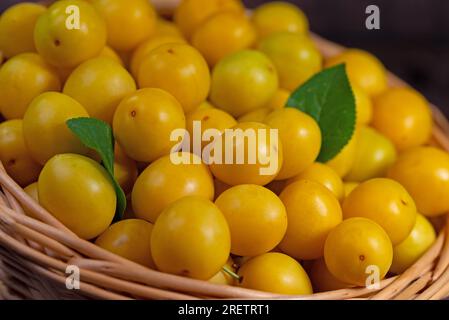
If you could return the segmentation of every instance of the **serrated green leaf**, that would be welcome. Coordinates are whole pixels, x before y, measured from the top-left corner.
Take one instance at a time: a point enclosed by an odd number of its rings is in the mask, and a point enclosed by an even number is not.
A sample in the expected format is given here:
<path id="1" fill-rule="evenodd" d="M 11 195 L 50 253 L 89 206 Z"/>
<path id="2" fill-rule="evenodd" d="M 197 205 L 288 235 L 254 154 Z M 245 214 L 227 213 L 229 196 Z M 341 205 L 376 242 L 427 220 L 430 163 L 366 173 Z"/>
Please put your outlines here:
<path id="1" fill-rule="evenodd" d="M 316 120 L 320 127 L 322 135 L 322 145 L 320 153 L 317 160 L 324 163 L 333 159 L 348 143 L 354 134 L 356 118 L 356 109 L 355 100 L 346 71 L 345 65 L 341 64 L 336 66 L 322 71 L 311 78 L 294 92 L 292 94 L 287 102 L 287 107 L 294 107 L 310 115 Z"/>
<path id="2" fill-rule="evenodd" d="M 114 140 L 111 127 L 103 121 L 92 118 L 74 118 L 68 120 L 66 123 L 69 128 L 80 140 L 84 145 L 96 151 L 101 157 L 103 165 L 112 179 L 117 198 L 117 206 L 114 221 L 121 220 L 126 208 L 126 197 L 114 175 Z"/>

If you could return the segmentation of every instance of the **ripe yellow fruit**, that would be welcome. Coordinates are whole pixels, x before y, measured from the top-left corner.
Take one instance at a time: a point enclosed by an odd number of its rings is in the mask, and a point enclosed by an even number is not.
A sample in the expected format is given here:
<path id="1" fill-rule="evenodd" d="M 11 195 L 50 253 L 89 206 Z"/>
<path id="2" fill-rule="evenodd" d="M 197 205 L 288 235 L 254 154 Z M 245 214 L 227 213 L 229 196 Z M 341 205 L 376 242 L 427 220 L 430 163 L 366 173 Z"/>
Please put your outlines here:
<path id="1" fill-rule="evenodd" d="M 191 39 L 190 38 L 198 27 L 202 23 L 209 17 L 214 14 L 223 11 L 230 11 L 244 14 L 244 8 L 240 0 L 183 0 L 179 6 L 176 9 L 174 16 L 174 21 L 187 39 Z"/>
<path id="2" fill-rule="evenodd" d="M 411 232 L 405 240 L 393 248 L 393 262 L 390 271 L 396 274 L 400 274 L 413 265 L 430 247 L 436 241 L 436 235 L 435 230 L 430 222 L 425 217 L 418 213 L 415 225 Z"/>
<path id="3" fill-rule="evenodd" d="M 408 191 L 415 201 L 419 212 L 428 217 L 438 216 L 449 212 L 449 154 L 439 149 L 432 147 L 417 147 L 403 153 L 398 158 L 396 162 L 389 170 L 388 176 L 402 184 Z"/>
<path id="4" fill-rule="evenodd" d="M 281 200 L 271 191 L 263 187 L 255 185 L 240 185 L 231 188 L 223 192 L 217 199 L 215 203 L 222 212 L 229 226 L 231 234 L 231 253 L 240 256 L 256 256 L 270 251 L 277 246 L 284 236 L 287 228 L 287 215 L 285 207 Z"/>
<path id="5" fill-rule="evenodd" d="M 171 141 L 171 134 L 173 130 L 185 128 L 185 117 L 182 108 L 176 99 L 170 94 L 160 89 L 152 88 L 145 88 L 127 96 L 119 105 L 115 113 L 113 121 L 113 127 L 114 135 L 120 145 L 128 156 L 137 161 L 150 162 L 170 153 L 172 148 L 178 143 L 175 141 Z"/>
<path id="6" fill-rule="evenodd" d="M 120 221 L 112 225 L 97 238 L 95 242 L 96 245 L 106 250 L 132 261 L 153 269 L 156 269 L 151 254 L 151 237 L 153 228 L 152 224 L 143 220 L 135 219 L 129 219 Z"/>
<path id="7" fill-rule="evenodd" d="M 119 183 L 125 194 L 129 194 L 132 190 L 135 180 L 137 179 L 138 173 L 137 165 L 135 161 L 127 156 L 119 145 L 116 142 L 114 150 L 114 175 L 118 183 Z"/>
<path id="8" fill-rule="evenodd" d="M 285 108 L 274 111 L 265 118 L 264 123 L 273 129 L 277 129 L 279 134 L 279 138 L 283 148 L 283 164 L 281 169 L 275 180 L 282 180 L 291 178 L 299 174 L 312 164 L 316 160 L 321 148 L 321 132 L 319 127 L 315 120 L 307 114 L 294 108 Z"/>
<path id="9" fill-rule="evenodd" d="M 113 219 L 116 207 L 116 194 L 112 182 L 105 169 L 95 161 L 80 155 L 70 154 L 61 154 L 55 156 L 48 161 L 44 167 L 39 177 L 38 184 L 39 203 L 68 228 L 80 237 L 84 239 L 92 239 L 98 236 L 108 228 Z"/>
<path id="10" fill-rule="evenodd" d="M 122 59 L 118 53 L 113 49 L 106 45 L 100 53 L 98 57 L 108 58 L 116 62 L 122 66 L 123 67 L 124 67 L 124 63 Z"/>
<path id="11" fill-rule="evenodd" d="M 206 62 L 199 52 L 194 48 L 186 44 L 175 43 L 171 43 L 160 46 L 152 51 L 145 57 L 140 66 L 138 74 L 138 83 L 140 88 L 151 87 L 163 89 L 172 94 L 180 103 L 186 113 L 192 111 L 200 105 L 208 96 L 210 85 L 210 74 L 208 66 Z"/>
<path id="12" fill-rule="evenodd" d="M 377 178 L 362 183 L 352 191 L 343 203 L 343 214 L 345 219 L 356 217 L 361 217 L 373 220 L 381 226 L 387 233 L 390 238 L 394 246 L 403 241 L 409 235 L 415 224 L 417 212 L 415 202 L 402 185 L 393 180 L 382 178 Z"/>
<path id="13" fill-rule="evenodd" d="M 33 99 L 40 94 L 47 91 L 59 91 L 61 87 L 59 77 L 55 69 L 46 64 L 40 56 L 34 53 L 23 53 L 12 58 L 0 67 L 0 111 L 6 119 L 22 118 L 28 106 Z"/>
<path id="14" fill-rule="evenodd" d="M 215 155 L 213 160 L 210 164 L 210 168 L 214 176 L 225 183 L 233 186 L 241 184 L 248 184 L 265 185 L 274 180 L 282 166 L 283 161 L 282 150 L 282 143 L 271 136 L 270 132 L 271 128 L 263 124 L 254 122 L 244 122 L 232 127 L 230 132 L 221 135 L 220 143 L 214 142 L 213 149 L 220 150 L 219 155 Z M 227 160 L 227 155 L 232 158 Z M 248 141 L 253 140 L 254 144 Z"/>
<path id="15" fill-rule="evenodd" d="M 344 198 L 348 197 L 351 192 L 360 184 L 356 182 L 345 182 L 344 185 Z"/>
<path id="16" fill-rule="evenodd" d="M 24 3 L 19 3 L 10 7 L 2 13 L 0 20 L 0 50 L 4 55 L 5 57 L 9 58 L 21 53 L 36 51 L 34 43 L 34 28 L 37 20 L 40 15 L 45 12 L 46 8 L 42 5 L 33 3 L 26 2 Z"/>
<path id="17" fill-rule="evenodd" d="M 221 211 L 210 201 L 204 198 L 196 196 L 189 196 L 176 201 L 161 213 L 154 226 L 151 239 L 151 250 L 154 261 L 158 269 L 164 272 L 205 280 L 209 279 L 217 273 L 225 264 L 229 256 L 231 243 L 229 228 Z"/>
<path id="18" fill-rule="evenodd" d="M 351 83 L 357 86 L 370 96 L 373 97 L 383 92 L 387 87 L 387 80 L 385 67 L 382 64 L 375 56 L 365 51 L 357 49 L 348 49 L 342 53 L 327 60 L 324 66 L 329 67 L 344 63 L 346 64 L 346 70 Z"/>
<path id="19" fill-rule="evenodd" d="M 107 41 L 108 45 L 117 50 L 122 51 L 129 51 L 133 49 L 140 43 L 150 36 L 154 32 L 156 24 L 157 16 L 155 11 L 149 1 L 143 0 L 90 0 L 95 8 L 101 15 L 104 19 L 106 23 L 108 36 Z"/>
<path id="20" fill-rule="evenodd" d="M 433 125 L 431 111 L 425 98 L 413 89 L 405 88 L 393 88 L 386 91 L 382 94 L 374 99 L 374 111 L 372 125 L 381 133 L 390 139 L 400 151 L 425 144 L 431 137 Z"/>
<path id="21" fill-rule="evenodd" d="M 312 76 L 321 70 L 322 66 L 322 57 L 312 40 L 305 35 L 299 35 L 289 32 L 279 32 L 266 37 L 259 43 L 258 48 L 269 57 L 274 64 L 278 74 L 280 87 L 291 91 L 295 90 Z"/>
<path id="22" fill-rule="evenodd" d="M 253 258 L 248 261 L 239 269 L 238 274 L 241 278 L 240 286 L 245 288 L 281 294 L 298 295 L 308 295 L 313 293 L 312 286 L 309 277 L 300 264 L 292 258 L 282 253 L 271 252 Z"/>
<path id="23" fill-rule="evenodd" d="M 279 88 L 271 99 L 264 107 L 272 110 L 283 109 L 286 105 L 291 93 L 290 91 L 280 88 Z"/>
<path id="24" fill-rule="evenodd" d="M 156 22 L 155 30 L 154 31 L 153 36 L 157 37 L 162 36 L 174 36 L 179 38 L 183 38 L 184 37 L 181 31 L 174 22 L 167 20 L 163 18 L 159 17 Z"/>
<path id="25" fill-rule="evenodd" d="M 0 160 L 5 168 L 7 173 L 20 185 L 23 187 L 37 180 L 41 169 L 41 167 L 30 155 L 26 147 L 23 132 L 23 121 L 18 119 L 14 120 L 11 120 L 0 123 Z"/>
<path id="26" fill-rule="evenodd" d="M 358 136 L 359 134 L 357 128 L 347 145 L 331 160 L 326 163 L 330 167 L 335 170 L 340 177 L 345 177 L 351 169 L 354 163 L 357 150 Z"/>
<path id="27" fill-rule="evenodd" d="M 288 185 L 281 193 L 280 198 L 284 204 L 287 210 L 288 220 L 288 225 L 286 235 L 278 247 L 285 253 L 297 259 L 311 260 L 322 257 L 324 253 L 324 245 L 329 232 L 339 224 L 342 220 L 342 213 L 340 205 L 337 199 L 332 192 L 322 185 L 316 182 L 307 180 L 302 180 Z"/>
<path id="28" fill-rule="evenodd" d="M 278 88 L 278 77 L 274 66 L 265 54 L 254 50 L 243 50 L 223 58 L 215 67 L 212 73 L 212 77 L 210 98 L 213 104 L 236 117 L 265 106 L 271 99 Z"/>
<path id="29" fill-rule="evenodd" d="M 381 177 L 385 175 L 389 167 L 395 162 L 397 155 L 396 149 L 390 140 L 372 128 L 363 126 L 364 127 L 359 127 L 354 161 L 349 172 L 345 177 L 346 180 L 354 182 L 359 182 L 378 177 Z"/>
<path id="30" fill-rule="evenodd" d="M 253 111 L 246 113 L 238 118 L 238 122 L 240 123 L 249 122 L 256 122 L 263 123 L 266 118 L 273 110 L 269 108 L 260 108 Z"/>
<path id="31" fill-rule="evenodd" d="M 69 96 L 56 92 L 46 92 L 37 97 L 33 100 L 24 116 L 23 127 L 25 141 L 31 156 L 42 165 L 55 155 L 63 153 L 73 153 L 85 155 L 89 155 L 89 149 L 83 145 L 77 136 L 73 134 L 66 124 L 69 119 L 89 116 L 83 106 Z"/>
<path id="32" fill-rule="evenodd" d="M 361 89 L 357 85 L 352 85 L 352 88 L 355 100 L 356 106 L 356 120 L 357 125 L 367 125 L 371 122 L 373 114 L 373 105 L 370 97 Z"/>
<path id="33" fill-rule="evenodd" d="M 195 147 L 196 147 L 193 137 L 199 133 L 202 137 L 205 131 L 205 130 L 214 129 L 218 130 L 221 133 L 223 133 L 225 129 L 229 129 L 237 124 L 237 121 L 230 115 L 224 111 L 216 108 L 212 108 L 198 109 L 187 115 L 186 124 L 186 128 L 190 134 L 191 142 L 190 146 L 194 153 L 196 153 Z M 194 132 L 194 121 L 198 121 L 201 122 L 201 131 L 197 133 Z M 201 146 L 201 150 L 208 144 L 212 143 L 215 140 L 212 137 L 210 141 L 202 141 Z"/>
<path id="34" fill-rule="evenodd" d="M 120 55 L 111 48 L 107 46 L 105 46 L 101 51 L 96 58 L 106 58 L 111 60 L 117 63 L 121 66 L 124 67 L 124 63 Z M 58 73 L 62 82 L 65 83 L 69 77 L 76 68 L 77 67 L 61 67 L 57 68 Z"/>
<path id="35" fill-rule="evenodd" d="M 327 188 L 340 200 L 344 197 L 344 191 L 342 179 L 340 177 L 332 168 L 324 164 L 315 162 L 308 167 L 298 175 L 288 180 L 287 184 L 302 180 L 308 180 L 317 182 L 321 184 Z"/>
<path id="36" fill-rule="evenodd" d="M 194 33 L 192 39 L 192 43 L 202 54 L 210 66 L 213 66 L 220 61 L 223 57 L 241 50 L 249 48 L 254 44 L 256 37 L 253 27 L 249 21 L 244 15 L 230 11 L 222 11 L 210 17 L 199 26 Z"/>
<path id="37" fill-rule="evenodd" d="M 63 92 L 78 101 L 84 106 L 91 117 L 97 118 L 109 123 L 111 123 L 115 110 L 122 99 L 137 89 L 134 80 L 128 72 L 120 65 L 108 58 L 101 57 L 86 61 L 75 69 L 66 81 Z"/>
<path id="38" fill-rule="evenodd" d="M 235 273 L 236 272 L 236 268 L 234 267 L 234 263 L 231 257 L 230 257 L 226 263 L 220 271 L 207 281 L 215 284 L 230 285 L 234 285 L 236 281 L 236 279 L 228 273 L 222 269 L 225 268 L 230 271 Z"/>
<path id="39" fill-rule="evenodd" d="M 189 164 L 174 164 L 169 155 L 161 158 L 155 161 L 144 170 L 137 179 L 132 190 L 132 204 L 136 217 L 141 218 L 154 223 L 162 211 L 168 206 L 178 199 L 188 196 L 200 196 L 206 199 L 213 200 L 214 194 L 214 182 L 207 166 L 202 163 L 194 165 L 193 161 L 201 161 L 200 157 L 187 153 L 181 153 L 180 156 L 188 157 L 193 162 Z"/>
<path id="40" fill-rule="evenodd" d="M 342 289 L 351 286 L 339 280 L 331 274 L 327 267 L 323 258 L 314 260 L 311 266 L 309 273 L 310 278 L 312 282 L 313 286 L 315 292 L 321 292 L 332 291 Z"/>
<path id="41" fill-rule="evenodd" d="M 154 36 L 143 42 L 134 50 L 131 57 L 130 66 L 130 70 L 133 76 L 137 79 L 138 75 L 139 69 L 143 61 L 150 52 L 162 45 L 172 43 L 187 43 L 184 39 L 177 36 L 169 35 L 161 35 L 159 36 Z"/>
<path id="42" fill-rule="evenodd" d="M 55 66 L 60 67 L 74 67 L 83 62 L 98 55 L 104 47 L 106 43 L 106 26 L 103 20 L 92 5 L 88 1 L 74 0 L 63 0 L 53 3 L 38 19 L 34 31 L 34 41 L 38 52 L 46 61 Z"/>
<path id="43" fill-rule="evenodd" d="M 371 220 L 364 218 L 352 218 L 344 221 L 334 229 L 330 233 L 326 240 L 324 257 L 326 265 L 331 274 L 339 280 L 352 285 L 366 286 L 369 275 L 376 272 L 382 280 L 387 273 L 391 265 L 393 257 L 393 248 L 389 238 L 385 231 L 376 223 Z"/>
<path id="44" fill-rule="evenodd" d="M 252 17 L 252 21 L 256 28 L 260 39 L 263 38 L 271 34 L 282 31 L 300 34 L 307 34 L 308 32 L 309 24 L 306 16 L 299 8 L 289 3 L 280 1 L 276 1 L 259 6 L 254 12 Z"/>

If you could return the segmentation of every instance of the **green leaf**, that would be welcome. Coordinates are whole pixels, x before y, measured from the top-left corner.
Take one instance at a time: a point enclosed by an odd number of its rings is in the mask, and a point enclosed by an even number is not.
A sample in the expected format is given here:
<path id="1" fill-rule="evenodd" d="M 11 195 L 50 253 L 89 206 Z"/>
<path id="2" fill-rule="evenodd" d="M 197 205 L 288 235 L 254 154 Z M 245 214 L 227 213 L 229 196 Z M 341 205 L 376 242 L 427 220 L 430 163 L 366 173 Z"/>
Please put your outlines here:
<path id="1" fill-rule="evenodd" d="M 321 162 L 327 162 L 333 159 L 347 144 L 350 140 L 355 130 L 356 114 L 355 100 L 346 71 L 345 65 L 341 64 L 336 66 L 322 71 L 311 78 L 294 92 L 292 94 L 287 102 L 287 106 L 296 108 L 310 115 L 316 120 L 320 127 L 322 135 L 322 145 L 320 153 L 317 160 Z"/>
<path id="2" fill-rule="evenodd" d="M 66 123 L 69 128 L 81 141 L 84 145 L 96 151 L 101 157 L 103 165 L 106 169 L 112 179 L 117 198 L 117 206 L 114 221 L 122 220 L 121 219 L 126 208 L 126 198 L 124 193 L 114 175 L 114 140 L 111 127 L 106 123 L 100 120 L 92 118 L 75 118 L 73 119 L 69 119 Z"/>

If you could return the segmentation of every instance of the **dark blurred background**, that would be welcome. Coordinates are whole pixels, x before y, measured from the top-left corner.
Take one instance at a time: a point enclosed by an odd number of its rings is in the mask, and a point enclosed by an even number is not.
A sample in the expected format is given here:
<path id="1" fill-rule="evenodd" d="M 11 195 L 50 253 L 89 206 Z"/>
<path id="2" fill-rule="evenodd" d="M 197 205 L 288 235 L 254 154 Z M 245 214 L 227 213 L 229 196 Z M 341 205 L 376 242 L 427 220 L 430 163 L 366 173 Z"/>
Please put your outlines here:
<path id="1" fill-rule="evenodd" d="M 449 0 L 300 0 L 288 0 L 300 6 L 308 16 L 312 30 L 324 37 L 349 47 L 356 47 L 368 50 L 378 56 L 390 70 L 408 82 L 424 94 L 432 102 L 444 110 L 449 117 Z M 365 26 L 366 16 L 365 12 L 367 5 L 377 5 L 380 9 L 381 30 L 367 30 Z M 260 0 L 244 0 L 246 6 L 251 8 L 268 1 Z M 0 11 L 13 3 L 18 0 L 0 0 Z"/>
<path id="2" fill-rule="evenodd" d="M 305 12 L 309 19 L 312 31 L 328 39 L 350 47 L 363 48 L 375 54 L 381 59 L 388 69 L 402 78 L 427 96 L 429 100 L 444 110 L 449 118 L 449 0 L 302 0 L 291 0 L 287 2 L 296 3 Z M 368 5 L 377 5 L 380 10 L 381 30 L 366 30 L 365 21 L 368 15 L 364 13 Z M 247 7 L 255 7 L 260 4 L 269 1 L 257 0 L 245 0 Z"/>

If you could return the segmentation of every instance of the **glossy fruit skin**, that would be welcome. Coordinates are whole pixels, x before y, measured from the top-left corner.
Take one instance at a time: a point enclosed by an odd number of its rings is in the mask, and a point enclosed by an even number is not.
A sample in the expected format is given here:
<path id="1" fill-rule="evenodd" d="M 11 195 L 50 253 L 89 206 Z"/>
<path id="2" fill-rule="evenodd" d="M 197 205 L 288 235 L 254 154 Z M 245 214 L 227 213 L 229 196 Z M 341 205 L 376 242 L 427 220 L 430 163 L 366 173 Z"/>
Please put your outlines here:
<path id="1" fill-rule="evenodd" d="M 92 239 L 96 237 L 106 230 L 111 223 L 115 213 L 116 205 L 116 195 L 112 182 L 105 169 L 96 162 L 84 156 L 72 154 L 59 154 L 50 159 L 44 167 L 39 177 L 38 184 L 39 203 L 68 228 L 83 239 Z"/>
<path id="2" fill-rule="evenodd" d="M 225 272 L 223 269 L 219 271 L 211 278 L 207 281 L 215 284 L 230 285 L 234 285 L 236 281 L 236 279 L 232 277 L 229 273 Z M 236 272 L 236 268 L 234 267 L 234 263 L 231 257 L 230 257 L 224 266 L 224 268 L 226 268 L 231 271 L 235 273 Z"/>
<path id="3" fill-rule="evenodd" d="M 30 155 L 26 147 L 23 135 L 23 121 L 18 119 L 14 120 L 11 120 L 0 123 L 0 160 L 5 168 L 7 173 L 20 185 L 23 187 L 37 180 L 41 169 L 41 167 Z"/>
<path id="4" fill-rule="evenodd" d="M 236 117 L 265 106 L 274 95 L 278 87 L 278 77 L 274 66 L 265 54 L 254 50 L 243 50 L 225 57 L 213 68 L 212 77 L 210 99 L 213 104 Z"/>
<path id="5" fill-rule="evenodd" d="M 380 279 L 383 279 L 387 273 L 391 265 L 393 257 L 393 248 L 388 236 L 384 230 L 376 223 L 371 220 L 364 218 L 352 218 L 344 221 L 333 230 L 330 233 L 326 240 L 324 257 L 327 267 L 331 274 L 341 281 L 353 285 L 365 286 L 368 275 L 367 271 L 369 266 L 377 266 Z"/>
<path id="6" fill-rule="evenodd" d="M 146 221 L 138 219 L 126 219 L 113 224 L 94 241 L 96 245 L 106 250 L 132 261 L 150 268 L 155 269 L 155 265 L 151 253 L 151 237 L 153 229 L 153 225 Z"/>
<path id="7" fill-rule="evenodd" d="M 344 198 L 348 197 L 351 192 L 360 184 L 356 182 L 345 182 L 343 186 L 344 188 Z"/>
<path id="8" fill-rule="evenodd" d="M 36 51 L 34 43 L 34 27 L 38 18 L 46 9 L 43 5 L 32 3 L 17 3 L 19 4 L 13 5 L 3 12 L 0 21 L 0 49 L 7 58 L 9 58 L 21 53 L 28 52 L 34 52 Z"/>
<path id="9" fill-rule="evenodd" d="M 150 52 L 141 63 L 138 74 L 138 83 L 140 88 L 151 87 L 159 88 L 165 90 L 173 95 L 180 103 L 186 113 L 192 111 L 202 103 L 208 96 L 210 85 L 210 74 L 208 66 L 206 62 L 199 52 L 194 48 L 186 44 L 170 43 L 159 47 Z M 189 72 L 184 71 L 189 69 Z"/>
<path id="10" fill-rule="evenodd" d="M 313 293 L 312 286 L 309 277 L 300 264 L 296 260 L 284 254 L 275 252 L 271 252 L 253 258 L 248 261 L 239 269 L 238 274 L 242 279 L 240 286 L 245 288 L 281 294 L 298 295 L 308 295 Z"/>
<path id="11" fill-rule="evenodd" d="M 151 162 L 165 155 L 169 154 L 171 150 L 177 143 L 176 141 L 171 141 L 170 136 L 173 130 L 185 128 L 185 117 L 182 108 L 176 99 L 169 93 L 160 89 L 152 88 L 146 88 L 139 90 L 123 99 L 117 108 L 113 121 L 113 129 L 115 138 L 128 156 L 137 161 L 147 162 Z"/>
<path id="12" fill-rule="evenodd" d="M 324 253 L 324 245 L 326 238 L 331 230 L 337 226 L 342 220 L 342 213 L 339 202 L 332 192 L 322 185 L 316 182 L 307 180 L 302 180 L 288 185 L 281 193 L 280 198 L 284 204 L 287 210 L 288 220 L 288 225 L 286 234 L 279 247 L 283 252 L 294 258 L 308 260 L 316 259 L 322 257 Z"/>
<path id="13" fill-rule="evenodd" d="M 136 90 L 136 85 L 134 80 L 126 69 L 110 59 L 102 57 L 86 61 L 75 69 L 66 81 L 63 92 L 81 103 L 86 109 L 90 116 L 100 119 L 111 124 L 115 110 L 122 99 Z"/>
<path id="14" fill-rule="evenodd" d="M 352 191 L 343 204 L 343 215 L 345 219 L 356 217 L 361 217 L 370 219 L 379 224 L 387 233 L 394 245 L 398 244 L 406 239 L 415 224 L 417 212 L 414 201 L 407 191 L 400 184 L 393 180 L 384 178 L 377 178 L 362 183 Z"/>
<path id="15" fill-rule="evenodd" d="M 137 163 L 126 155 L 121 147 L 116 143 L 114 150 L 114 175 L 123 190 L 125 194 L 129 194 L 132 190 L 135 181 L 138 175 Z"/>
<path id="16" fill-rule="evenodd" d="M 190 146 L 194 153 L 197 153 L 192 149 L 196 146 L 193 145 L 193 138 L 196 133 L 194 131 L 194 121 L 201 121 L 201 137 L 206 130 L 211 129 L 215 129 L 222 133 L 225 129 L 229 129 L 237 124 L 237 121 L 230 115 L 224 111 L 216 108 L 204 108 L 202 109 L 198 109 L 187 115 L 186 120 L 186 128 L 190 135 L 191 142 Z M 202 149 L 208 144 L 212 143 L 215 139 L 211 138 L 211 141 L 202 141 L 201 147 Z"/>
<path id="17" fill-rule="evenodd" d="M 374 111 L 372 123 L 373 127 L 393 141 L 399 151 L 422 145 L 429 141 L 432 133 L 432 118 L 431 111 L 425 98 L 413 89 L 403 88 L 393 88 L 386 91 L 382 94 L 374 99 Z"/>
<path id="18" fill-rule="evenodd" d="M 221 158 L 213 159 L 210 164 L 210 168 L 213 175 L 218 179 L 229 185 L 250 184 L 265 185 L 271 182 L 278 174 L 283 162 L 282 153 L 282 145 L 281 141 L 272 141 L 271 132 L 271 128 L 263 124 L 254 122 L 240 123 L 231 128 L 230 134 L 222 134 L 221 147 Z M 245 133 L 256 135 L 255 150 L 250 150 L 248 141 L 245 137 Z M 226 161 L 226 154 L 230 154 L 231 149 L 233 154 L 232 164 Z M 238 164 L 237 157 L 238 154 L 242 155 L 242 161 Z M 254 155 L 254 163 L 249 162 L 251 154 Z M 220 146 L 215 143 L 214 148 L 219 148 Z M 257 138 L 260 132 L 260 136 L 265 138 Z"/>
<path id="19" fill-rule="evenodd" d="M 269 57 L 274 64 L 278 74 L 280 87 L 290 91 L 294 91 L 312 76 L 321 70 L 322 66 L 322 57 L 312 40 L 305 35 L 299 35 L 289 32 L 279 32 L 266 37 L 259 43 L 258 48 Z"/>
<path id="20" fill-rule="evenodd" d="M 400 274 L 410 267 L 429 249 L 436 239 L 436 233 L 431 223 L 422 215 L 418 213 L 416 220 L 415 226 L 407 238 L 402 242 L 393 248 L 393 262 L 389 272 Z"/>
<path id="21" fill-rule="evenodd" d="M 63 0 L 53 3 L 38 19 L 34 31 L 34 40 L 37 51 L 48 63 L 58 67 L 74 67 L 83 62 L 98 55 L 106 44 L 106 27 L 103 20 L 92 5 L 86 1 L 74 0 Z M 79 11 L 79 29 L 74 26 L 67 28 L 67 23 L 77 19 L 69 19 L 74 12 L 66 13 L 67 8 L 71 6 L 76 6 Z"/>
<path id="22" fill-rule="evenodd" d="M 344 196 L 344 191 L 342 179 L 339 176 L 332 168 L 326 165 L 321 163 L 315 162 L 304 170 L 298 175 L 288 180 L 287 184 L 302 180 L 308 180 L 317 182 L 321 184 L 330 190 L 335 196 L 340 201 Z"/>
<path id="23" fill-rule="evenodd" d="M 354 96 L 356 104 L 356 124 L 360 126 L 361 125 L 367 125 L 372 122 L 373 112 L 373 104 L 370 97 L 361 89 L 357 85 L 352 85 L 352 89 Z"/>
<path id="24" fill-rule="evenodd" d="M 177 25 L 186 38 L 189 39 L 200 25 L 209 17 L 216 13 L 224 11 L 229 11 L 244 14 L 244 8 L 242 4 L 239 0 L 184 0 L 176 9 L 174 16 L 174 20 Z"/>
<path id="25" fill-rule="evenodd" d="M 264 123 L 264 122 L 266 118 L 273 110 L 265 107 L 264 108 L 260 108 L 246 113 L 238 118 L 238 122 L 240 123 L 249 122 L 255 122 Z"/>
<path id="26" fill-rule="evenodd" d="M 256 256 L 270 251 L 278 245 L 284 236 L 287 228 L 287 215 L 285 207 L 281 200 L 271 191 L 263 187 L 255 185 L 240 185 L 231 188 L 222 193 L 215 202 L 225 217 L 231 233 L 231 253 L 240 256 Z"/>
<path id="27" fill-rule="evenodd" d="M 148 54 L 155 49 L 162 45 L 172 43 L 187 43 L 184 39 L 177 36 L 167 35 L 163 35 L 161 36 L 154 36 L 143 42 L 139 45 L 135 49 L 132 54 L 130 64 L 130 70 L 133 76 L 136 78 L 138 77 L 139 70 L 142 63 Z"/>
<path id="28" fill-rule="evenodd" d="M 327 267 L 323 258 L 319 258 L 321 259 L 314 260 L 308 273 L 312 282 L 313 286 L 315 292 L 324 292 L 338 290 L 351 286 L 339 280 L 331 274 Z"/>
<path id="29" fill-rule="evenodd" d="M 156 13 L 152 6 L 148 1 L 142 0 L 131 0 L 127 1 L 115 0 L 91 0 L 92 4 L 105 20 L 107 29 L 107 43 L 113 48 L 120 51 L 130 51 L 147 38 L 154 32 L 157 18 Z"/>
<path id="30" fill-rule="evenodd" d="M 417 147 L 405 152 L 400 155 L 395 163 L 390 169 L 388 173 L 388 177 L 397 181 L 405 187 L 415 201 L 419 212 L 428 217 L 433 217 L 441 215 L 445 213 L 449 210 L 449 155 L 445 152 L 439 149 L 432 147 Z"/>
<path id="31" fill-rule="evenodd" d="M 108 46 L 105 46 L 100 53 L 98 57 L 108 58 L 116 62 L 122 66 L 123 67 L 124 67 L 124 63 L 122 59 L 118 53 L 115 50 Z"/>
<path id="32" fill-rule="evenodd" d="M 357 49 L 348 49 L 342 53 L 327 60 L 324 67 L 329 67 L 344 63 L 346 64 L 346 69 L 351 83 L 357 86 L 370 96 L 373 97 L 383 92 L 387 87 L 387 80 L 385 67 L 382 64 L 375 56 L 365 51 Z"/>
<path id="33" fill-rule="evenodd" d="M 283 166 L 275 180 L 282 180 L 292 178 L 299 174 L 312 164 L 317 158 L 321 148 L 321 132 L 319 126 L 313 118 L 305 113 L 294 108 L 286 108 L 274 111 L 265 118 L 264 123 L 274 129 L 278 129 L 279 137 L 283 147 Z"/>
<path id="34" fill-rule="evenodd" d="M 154 223 L 162 211 L 168 206 L 178 199 L 188 196 L 200 196 L 206 199 L 213 200 L 214 194 L 214 186 L 213 179 L 206 164 L 174 164 L 171 160 L 169 154 L 155 161 L 144 170 L 136 180 L 132 193 L 132 204 L 136 217 L 149 221 Z M 186 153 L 181 154 L 190 157 L 199 159 L 197 156 Z"/>
<path id="35" fill-rule="evenodd" d="M 325 164 L 329 166 L 336 171 L 339 176 L 343 178 L 348 174 L 352 167 L 354 163 L 357 150 L 358 139 L 359 131 L 360 130 L 356 129 L 352 137 L 346 146 L 331 160 Z"/>
<path id="36" fill-rule="evenodd" d="M 73 153 L 85 155 L 89 155 L 89 150 L 67 126 L 66 121 L 73 118 L 85 117 L 89 116 L 84 107 L 75 100 L 68 96 L 58 92 L 47 92 L 40 95 L 33 100 L 24 116 L 23 125 L 23 129 L 25 141 L 30 154 L 37 162 L 43 165 L 51 158 L 57 154 L 68 153 Z"/>
<path id="37" fill-rule="evenodd" d="M 203 197 L 189 196 L 178 200 L 164 210 L 155 223 L 151 239 L 151 249 L 154 262 L 159 270 L 165 272 L 203 280 L 209 279 L 217 273 L 227 261 L 230 253 L 231 242 L 229 228 L 223 215 L 216 205 Z"/>
<path id="38" fill-rule="evenodd" d="M 290 91 L 280 88 L 279 88 L 271 99 L 264 107 L 273 110 L 282 109 L 287 106 L 286 105 L 291 93 Z"/>
<path id="39" fill-rule="evenodd" d="M 252 47 L 256 39 L 256 34 L 253 27 L 244 14 L 228 11 L 223 11 L 211 16 L 198 27 L 194 33 L 192 39 L 192 43 L 202 54 L 210 66 L 213 66 L 217 63 L 224 57 L 235 52 Z"/>
<path id="40" fill-rule="evenodd" d="M 303 12 L 297 7 L 286 2 L 272 2 L 260 6 L 253 12 L 252 21 L 258 32 L 259 38 L 263 38 L 272 34 L 282 31 L 300 34 L 307 34 L 309 26 L 307 18 Z"/>
<path id="41" fill-rule="evenodd" d="M 350 170 L 345 177 L 346 181 L 359 182 L 378 177 L 386 176 L 385 175 L 388 169 L 395 161 L 397 156 L 397 152 L 392 142 L 387 138 L 373 128 L 364 126 L 359 128 L 355 153 L 354 161 Z"/>
<path id="42" fill-rule="evenodd" d="M 174 22 L 167 20 L 163 18 L 159 17 L 156 22 L 155 30 L 154 31 L 153 36 L 174 36 L 180 38 L 184 38 L 184 37 L 181 31 Z"/>
<path id="43" fill-rule="evenodd" d="M 34 53 L 23 53 L 12 58 L 3 64 L 0 69 L 0 111 L 6 119 L 11 119 L 22 118 L 29 104 L 35 97 L 44 92 L 49 91 L 60 91 L 61 84 L 56 70 L 46 64 L 40 56 Z"/>

